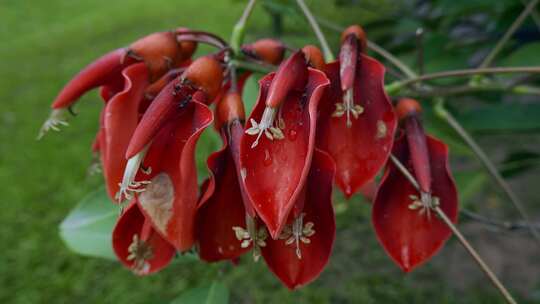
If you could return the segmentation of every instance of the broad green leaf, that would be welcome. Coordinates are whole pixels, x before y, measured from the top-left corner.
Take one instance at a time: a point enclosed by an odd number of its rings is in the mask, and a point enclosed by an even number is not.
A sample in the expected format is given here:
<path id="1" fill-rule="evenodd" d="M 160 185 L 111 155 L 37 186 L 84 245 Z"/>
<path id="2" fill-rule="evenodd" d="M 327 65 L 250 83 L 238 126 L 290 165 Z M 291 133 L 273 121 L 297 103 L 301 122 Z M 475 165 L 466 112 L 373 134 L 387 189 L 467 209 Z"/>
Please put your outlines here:
<path id="1" fill-rule="evenodd" d="M 530 132 L 540 130 L 540 104 L 491 104 L 493 105 L 479 107 L 467 112 L 456 114 L 456 118 L 468 131 L 477 132 Z"/>
<path id="2" fill-rule="evenodd" d="M 536 42 L 532 43 L 526 44 L 516 50 L 507 56 L 500 60 L 501 65 L 506 66 L 531 66 L 540 65 L 540 42 Z"/>
<path id="3" fill-rule="evenodd" d="M 210 286 L 194 288 L 187 291 L 182 295 L 178 298 L 172 301 L 171 304 L 229 304 L 229 291 L 226 286 L 222 283 L 218 282 L 213 282 Z"/>
<path id="4" fill-rule="evenodd" d="M 60 236 L 71 250 L 79 254 L 116 260 L 112 247 L 111 234 L 119 213 L 119 208 L 111 203 L 104 188 L 102 188 L 89 194 L 72 210 L 60 225 Z"/>

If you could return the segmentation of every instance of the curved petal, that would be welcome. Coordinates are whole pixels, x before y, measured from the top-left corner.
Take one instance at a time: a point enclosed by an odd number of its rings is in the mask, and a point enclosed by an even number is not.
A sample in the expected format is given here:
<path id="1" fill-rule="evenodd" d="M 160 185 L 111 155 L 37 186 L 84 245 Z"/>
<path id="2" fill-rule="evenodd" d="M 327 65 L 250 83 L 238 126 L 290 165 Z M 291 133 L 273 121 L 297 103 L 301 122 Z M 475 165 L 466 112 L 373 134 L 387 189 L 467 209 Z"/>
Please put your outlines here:
<path id="1" fill-rule="evenodd" d="M 122 73 L 125 79 L 124 89 L 108 101 L 105 107 L 103 115 L 103 127 L 99 132 L 100 143 L 99 145 L 102 155 L 102 161 L 108 194 L 114 202 L 115 196 L 119 189 L 119 184 L 122 180 L 127 161 L 125 155 L 129 143 L 138 123 L 139 117 L 138 109 L 140 103 L 144 97 L 144 91 L 149 84 L 148 79 L 148 72 L 146 67 L 143 63 L 139 63 L 126 68 Z"/>
<path id="2" fill-rule="evenodd" d="M 208 187 L 209 191 L 205 192 L 211 195 L 204 195 L 199 204 L 199 209 L 197 213 L 197 223 L 196 230 L 200 259 L 210 262 L 234 259 L 240 256 L 250 249 L 250 246 L 241 247 L 241 241 L 236 238 L 233 227 L 246 227 L 246 223 L 245 219 L 246 213 L 244 208 L 242 196 L 234 161 L 229 147 L 224 136 L 224 147 L 219 151 L 212 154 L 207 161 L 207 165 L 211 173 L 209 178 Z"/>
<path id="3" fill-rule="evenodd" d="M 332 203 L 332 188 L 335 169 L 335 164 L 329 155 L 317 149 L 314 154 L 312 165 L 306 184 L 306 194 L 303 212 L 303 229 L 311 222 L 314 232 L 311 236 L 305 235 L 309 243 L 300 240 L 299 247 L 301 254 L 301 259 L 297 254 L 297 248 L 294 242 L 287 244 L 288 238 L 284 236 L 277 240 L 267 240 L 267 246 L 262 248 L 262 254 L 270 270 L 290 289 L 296 289 L 316 279 L 320 274 L 328 262 L 332 251 L 336 230 L 334 213 Z"/>
<path id="4" fill-rule="evenodd" d="M 364 112 L 352 121 L 352 125 L 348 128 L 346 116 L 334 117 L 337 103 L 342 103 L 343 99 L 339 74 L 339 61 L 328 64 L 325 71 L 332 84 L 321 100 L 317 137 L 317 147 L 330 153 L 336 163 L 336 182 L 339 187 L 348 198 L 357 192 L 365 183 L 374 178 L 387 161 L 391 150 L 397 123 L 393 109 L 389 99 L 384 90 L 384 66 L 377 61 L 362 54 L 359 58 L 356 75 L 354 82 L 354 104 L 363 107 Z"/>
<path id="5" fill-rule="evenodd" d="M 106 83 L 113 77 L 120 73 L 124 66 L 122 63 L 122 59 L 127 50 L 122 48 L 110 52 L 97 59 L 82 70 L 67 83 L 53 102 L 52 107 L 54 109 L 66 108 L 70 106 L 80 97 L 85 93 L 90 90 Z"/>
<path id="6" fill-rule="evenodd" d="M 185 251 L 193 246 L 194 238 L 195 213 L 197 208 L 197 172 L 195 164 L 195 147 L 201 133 L 213 120 L 212 112 L 206 105 L 192 100 L 174 117 L 164 124 L 154 138 L 142 165 L 151 172 L 140 172 L 137 176 L 137 180 L 147 180 L 151 182 L 139 196 L 142 210 L 152 222 L 155 229 L 159 232 L 180 251 Z"/>
<path id="7" fill-rule="evenodd" d="M 372 221 L 378 238 L 385 250 L 404 272 L 409 272 L 434 256 L 451 235 L 450 229 L 434 214 L 428 214 L 427 211 L 413 210 L 409 207 L 412 202 L 411 195 L 419 196 L 418 192 L 393 164 L 389 164 L 379 188 L 374 202 L 372 214 Z M 426 135 L 430 160 L 432 180 L 432 195 L 439 198 L 440 207 L 452 221 L 457 222 L 458 203 L 456 187 L 448 169 L 448 150 L 447 145 L 432 137 Z M 402 137 L 395 143 L 393 151 L 394 155 L 411 170 L 412 166 L 406 138 Z"/>
<path id="8" fill-rule="evenodd" d="M 240 152 L 240 163 L 242 172 L 245 172 L 245 184 L 247 193 L 261 219 L 265 222 L 273 238 L 277 238 L 283 227 L 298 195 L 302 189 L 310 167 L 315 138 L 315 131 L 317 106 L 328 81 L 322 72 L 313 69 L 309 69 L 308 83 L 303 91 L 292 91 L 281 104 L 277 117 L 278 124 L 280 116 L 283 120 L 282 131 L 284 135 L 283 139 L 276 139 L 272 141 L 263 137 L 258 145 L 251 147 L 256 137 L 244 134 L 241 141 Z M 274 74 L 271 74 L 260 80 L 260 94 L 256 105 L 250 117 L 250 121 L 261 121 L 268 93 Z"/>
<path id="9" fill-rule="evenodd" d="M 118 220 L 112 233 L 113 250 L 122 264 L 133 271 L 136 275 L 147 275 L 158 271 L 167 266 L 176 253 L 174 247 L 161 237 L 152 227 L 149 222 L 140 211 L 137 204 L 134 200 L 124 211 Z"/>
<path id="10" fill-rule="evenodd" d="M 156 135 L 162 128 L 166 124 L 172 119 L 177 116 L 178 112 L 182 112 L 184 107 L 189 104 L 195 91 L 189 86 L 179 86 L 178 81 L 171 81 L 165 86 L 155 98 L 146 111 L 137 127 L 126 152 L 126 159 L 131 158 L 143 149 L 148 144 L 149 144 Z"/>

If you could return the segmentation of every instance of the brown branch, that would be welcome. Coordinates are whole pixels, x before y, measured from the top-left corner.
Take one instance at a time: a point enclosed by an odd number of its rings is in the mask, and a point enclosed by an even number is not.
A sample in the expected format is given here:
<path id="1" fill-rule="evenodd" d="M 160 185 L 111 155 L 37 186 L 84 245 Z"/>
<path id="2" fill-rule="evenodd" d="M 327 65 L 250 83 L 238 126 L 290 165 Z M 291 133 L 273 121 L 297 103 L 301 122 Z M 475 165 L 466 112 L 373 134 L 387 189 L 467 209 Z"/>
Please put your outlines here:
<path id="1" fill-rule="evenodd" d="M 540 0 L 533 0 L 529 2 L 521 13 L 514 21 L 496 45 L 480 65 L 479 68 L 485 68 L 491 65 L 492 62 L 518 28 L 522 25 L 526 18 L 533 10 Z"/>
<path id="2" fill-rule="evenodd" d="M 433 206 L 432 208 L 443 221 L 452 231 L 466 250 L 474 259 L 491 282 L 498 290 L 504 298 L 507 303 L 516 304 L 516 302 L 506 288 L 499 280 L 494 273 L 474 248 L 470 244 L 450 219 L 446 215 L 441 208 L 437 206 Z M 394 155 L 391 155 L 391 160 L 400 171 L 419 192 L 421 191 L 417 182 L 413 175 L 407 169 Z"/>
<path id="3" fill-rule="evenodd" d="M 472 137 L 453 116 L 450 112 L 446 110 L 440 101 L 435 107 L 435 112 L 439 117 L 443 119 L 452 127 L 471 149 L 477 157 L 493 179 L 503 190 L 514 206 L 520 215 L 528 225 L 531 234 L 540 245 L 540 235 L 532 224 L 524 205 L 520 199 L 500 174 L 495 166 L 483 150 Z"/>

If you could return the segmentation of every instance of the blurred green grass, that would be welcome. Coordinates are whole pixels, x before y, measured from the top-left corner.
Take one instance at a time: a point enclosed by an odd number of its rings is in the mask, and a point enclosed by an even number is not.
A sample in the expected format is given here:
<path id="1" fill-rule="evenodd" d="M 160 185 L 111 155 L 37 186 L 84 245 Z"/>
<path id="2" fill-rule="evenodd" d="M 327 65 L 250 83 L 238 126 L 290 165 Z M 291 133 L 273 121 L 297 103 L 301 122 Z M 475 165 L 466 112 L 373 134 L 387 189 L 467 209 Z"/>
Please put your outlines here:
<path id="1" fill-rule="evenodd" d="M 167 303 L 189 288 L 207 283 L 216 278 L 225 282 L 231 291 L 234 303 L 459 303 L 493 303 L 497 298 L 490 287 L 472 286 L 461 296 L 428 265 L 412 275 L 403 276 L 378 247 L 369 222 L 369 207 L 354 198 L 339 217 L 340 230 L 332 261 L 320 279 L 302 290 L 290 293 L 265 268 L 263 263 L 254 264 L 247 257 L 238 268 L 227 264 L 176 263 L 157 275 L 138 279 L 115 262 L 77 256 L 63 245 L 58 235 L 58 225 L 72 207 L 87 193 L 102 183 L 101 177 L 87 177 L 86 170 L 92 159 L 90 148 L 96 130 L 100 103 L 95 92 L 83 97 L 76 107 L 79 114 L 60 134 L 49 134 L 40 142 L 34 140 L 42 123 L 48 115 L 50 102 L 64 83 L 81 68 L 98 56 L 111 49 L 126 45 L 138 37 L 151 32 L 182 26 L 211 31 L 228 38 L 233 24 L 243 8 L 243 1 L 157 0 L 153 1 L 133 0 L 110 1 L 100 0 L 72 1 L 68 0 L 34 1 L 3 0 L 0 6 L 0 103 L 0 182 L 3 186 L 0 198 L 0 244 L 0 303 Z M 367 20 L 377 17 L 371 12 L 329 9 L 329 1 L 309 1 L 317 12 L 344 24 L 352 20 Z M 250 24 L 248 39 L 271 35 L 269 18 L 261 8 L 257 8 Z M 297 21 L 286 21 L 286 39 L 293 44 L 313 40 L 303 24 Z M 219 145 L 215 136 L 207 134 L 203 137 L 198 156 L 199 167 L 203 168 L 205 156 Z"/>

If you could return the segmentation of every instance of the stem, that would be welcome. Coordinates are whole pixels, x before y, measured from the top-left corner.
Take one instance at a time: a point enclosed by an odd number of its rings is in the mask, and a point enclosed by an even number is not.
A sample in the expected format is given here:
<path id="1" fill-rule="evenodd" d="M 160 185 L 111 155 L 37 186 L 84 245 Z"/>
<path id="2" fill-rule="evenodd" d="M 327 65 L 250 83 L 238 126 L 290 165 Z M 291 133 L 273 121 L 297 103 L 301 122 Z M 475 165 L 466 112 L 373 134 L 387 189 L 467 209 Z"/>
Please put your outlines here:
<path id="1" fill-rule="evenodd" d="M 536 66 L 534 67 L 502 67 L 482 68 L 455 70 L 446 71 L 428 74 L 412 78 L 402 81 L 392 83 L 388 85 L 393 91 L 417 82 L 442 78 L 458 77 L 481 74 L 494 74 L 517 73 L 540 73 L 540 67 Z"/>
<path id="2" fill-rule="evenodd" d="M 537 12 L 533 10 L 531 13 L 531 17 L 532 17 L 536 25 L 538 30 L 540 30 L 540 17 Z M 521 0 L 522 4 L 526 7 L 527 5 L 527 1 L 529 0 Z"/>
<path id="3" fill-rule="evenodd" d="M 324 54 L 325 60 L 328 62 L 334 61 L 335 58 L 329 46 L 327 41 L 318 24 L 317 21 L 303 0 L 295 0 L 310 24 L 311 27 L 318 39 Z"/>
<path id="4" fill-rule="evenodd" d="M 368 40 L 367 43 L 368 48 L 377 54 L 391 63 L 408 77 L 410 78 L 414 78 L 418 76 L 411 68 L 402 61 L 380 46 L 374 42 Z M 320 17 L 316 17 L 316 19 L 320 24 L 328 29 L 332 30 L 336 32 L 342 32 L 345 28 L 330 21 Z"/>
<path id="5" fill-rule="evenodd" d="M 231 60 L 231 64 L 237 67 L 255 72 L 263 73 L 264 74 L 275 71 L 275 67 L 271 66 L 258 64 L 253 62 L 244 61 L 236 60 Z"/>
<path id="6" fill-rule="evenodd" d="M 254 7 L 256 0 L 250 0 L 244 10 L 242 15 L 235 25 L 231 37 L 231 47 L 234 53 L 234 54 L 238 54 L 245 35 L 245 29 L 247 21 Z"/>
<path id="7" fill-rule="evenodd" d="M 533 10 L 540 0 L 533 0 L 529 2 L 521 13 L 514 21 L 503 36 L 492 50 L 479 66 L 481 68 L 485 68 L 491 65 L 492 62 L 518 28 L 522 25 L 526 18 Z"/>
<path id="8" fill-rule="evenodd" d="M 436 206 L 433 209 L 443 221 L 452 231 L 458 239 L 462 245 L 474 259 L 492 283 L 499 291 L 506 301 L 508 303 L 515 304 L 517 303 L 509 292 L 499 280 L 487 264 L 486 264 L 478 253 L 471 245 L 452 222 L 446 215 L 440 207 Z"/>
<path id="9" fill-rule="evenodd" d="M 509 231 L 511 232 L 524 229 L 529 230 L 528 225 L 523 222 L 514 222 L 503 220 L 498 220 L 486 217 L 466 209 L 459 210 L 461 215 L 469 219 L 483 224 L 489 226 Z M 540 223 L 533 223 L 533 227 L 540 227 Z"/>
<path id="10" fill-rule="evenodd" d="M 421 75 L 424 74 L 424 57 L 423 36 L 424 32 L 423 28 L 418 28 L 415 34 L 416 38 L 417 56 L 418 73 Z"/>
<path id="11" fill-rule="evenodd" d="M 500 174 L 495 166 L 488 157 L 483 150 L 472 137 L 453 116 L 451 113 L 446 110 L 440 101 L 435 107 L 435 114 L 446 121 L 461 137 L 474 153 L 487 170 L 490 175 L 503 190 L 517 210 L 520 215 L 528 225 L 531 234 L 540 244 L 540 235 L 533 225 L 524 207 L 522 202 L 512 189 Z"/>
<path id="12" fill-rule="evenodd" d="M 498 290 L 507 302 L 511 304 L 516 304 L 516 302 L 508 291 L 499 280 L 494 273 L 477 252 L 470 244 L 454 224 L 438 206 L 431 207 L 439 216 L 443 221 L 451 230 L 466 250 L 474 259 L 492 283 Z M 391 155 L 391 160 L 405 177 L 409 180 L 419 193 L 420 189 L 418 183 L 411 173 L 407 169 L 394 155 Z"/>

